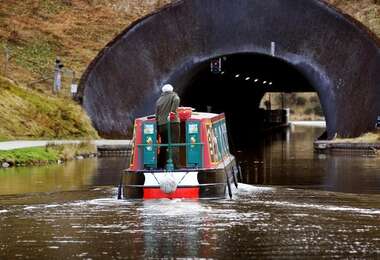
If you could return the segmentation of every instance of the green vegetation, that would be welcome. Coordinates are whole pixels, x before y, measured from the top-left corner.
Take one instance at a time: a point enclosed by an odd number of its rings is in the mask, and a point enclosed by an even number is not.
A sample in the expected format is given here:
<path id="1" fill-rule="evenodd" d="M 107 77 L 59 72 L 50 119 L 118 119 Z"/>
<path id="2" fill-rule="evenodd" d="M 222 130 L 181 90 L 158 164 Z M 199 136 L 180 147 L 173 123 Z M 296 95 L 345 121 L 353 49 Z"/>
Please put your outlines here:
<path id="1" fill-rule="evenodd" d="M 310 96 L 309 101 L 312 103 L 319 103 L 319 99 L 318 96 L 314 95 L 312 96 Z"/>
<path id="2" fill-rule="evenodd" d="M 314 104 L 316 105 L 312 107 L 308 107 L 304 110 L 304 114 L 307 115 L 314 115 L 318 118 L 323 118 L 324 116 L 324 114 L 321 106 L 318 102 L 317 104 Z"/>
<path id="3" fill-rule="evenodd" d="M 304 110 L 304 114 L 307 115 L 311 115 L 313 113 L 313 109 L 311 108 L 307 108 Z"/>
<path id="4" fill-rule="evenodd" d="M 95 144 L 89 141 L 83 141 L 85 142 L 81 142 L 78 144 L 71 144 L 57 145 L 53 143 L 46 146 L 46 149 L 56 151 L 59 155 L 60 160 L 61 160 L 65 161 L 74 159 L 76 156 L 83 155 L 93 154 L 96 153 L 97 149 Z"/>
<path id="5" fill-rule="evenodd" d="M 60 159 L 58 152 L 56 150 L 38 147 L 36 148 L 32 148 L 18 149 L 7 151 L 0 151 L 0 162 L 6 162 L 13 166 L 36 165 L 46 164 L 56 162 Z"/>
<path id="6" fill-rule="evenodd" d="M 45 147 L 24 148 L 6 151 L 0 151 L 0 164 L 7 162 L 11 166 L 42 165 L 52 163 L 57 163 L 58 160 L 65 161 L 74 159 L 77 156 L 84 156 L 96 153 L 96 147 L 93 143 L 87 142 L 82 142 L 78 144 L 68 144 L 60 145 L 50 144 Z"/>
<path id="7" fill-rule="evenodd" d="M 32 42 L 26 45 L 17 46 L 12 44 L 10 49 L 13 57 L 16 64 L 32 72 L 40 75 L 44 75 L 49 74 L 53 75 L 52 71 L 53 71 L 56 54 L 53 46 L 47 41 L 33 40 Z"/>
<path id="8" fill-rule="evenodd" d="M 314 114 L 318 116 L 323 117 L 324 115 L 322 108 L 320 104 L 316 104 L 318 105 L 315 105 L 314 110 Z"/>
<path id="9" fill-rule="evenodd" d="M 338 137 L 333 140 L 333 142 L 342 143 L 375 143 L 380 142 L 380 132 L 371 132 L 362 135 L 356 138 L 344 138 Z"/>
<path id="10" fill-rule="evenodd" d="M 19 138 L 28 139 L 34 138 L 45 139 L 66 139 L 70 138 L 83 139 L 88 139 L 99 138 L 96 132 L 93 128 L 89 119 L 83 111 L 81 107 L 72 101 L 66 99 L 48 96 L 39 93 L 35 91 L 19 87 L 12 82 L 4 78 L 0 77 L 0 111 L 0 139 L 6 140 Z"/>
<path id="11" fill-rule="evenodd" d="M 39 0 L 38 4 L 39 4 L 38 8 L 40 15 L 50 16 L 58 13 L 65 10 L 67 7 L 71 5 L 71 0 L 63 0 L 59 1 L 53 0 Z"/>
<path id="12" fill-rule="evenodd" d="M 300 120 L 324 120 L 324 116 L 320 101 L 317 93 L 283 93 L 285 94 L 277 93 L 266 93 L 261 102 L 261 107 L 264 108 L 267 101 L 271 99 L 271 109 L 281 109 L 283 103 L 285 108 L 290 108 L 290 119 L 295 121 Z"/>
<path id="13" fill-rule="evenodd" d="M 305 98 L 301 96 L 300 96 L 296 98 L 296 105 L 299 106 L 304 106 L 306 103 L 306 98 Z"/>
<path id="14" fill-rule="evenodd" d="M 42 75 L 46 77 L 53 77 L 54 63 L 56 56 L 60 57 L 66 68 L 75 71 L 78 78 L 98 52 L 130 23 L 142 16 L 169 2 L 169 0 L 152 0 L 148 1 L 128 0 L 126 4 L 124 0 L 113 0 L 109 1 L 99 0 L 25 0 L 21 1 L 3 0 L 0 4 L 0 45 L 7 45 L 12 57 L 9 61 L 8 70 L 4 70 L 3 66 L 0 67 L 0 74 L 17 82 L 21 85 L 27 85 L 31 82 L 37 82 L 32 86 L 49 95 L 51 91 L 51 81 L 39 81 Z M 64 84 L 63 88 L 67 93 L 72 76 L 63 75 L 63 81 L 70 77 Z M 4 48 L 0 48 L 0 65 L 5 64 Z"/>

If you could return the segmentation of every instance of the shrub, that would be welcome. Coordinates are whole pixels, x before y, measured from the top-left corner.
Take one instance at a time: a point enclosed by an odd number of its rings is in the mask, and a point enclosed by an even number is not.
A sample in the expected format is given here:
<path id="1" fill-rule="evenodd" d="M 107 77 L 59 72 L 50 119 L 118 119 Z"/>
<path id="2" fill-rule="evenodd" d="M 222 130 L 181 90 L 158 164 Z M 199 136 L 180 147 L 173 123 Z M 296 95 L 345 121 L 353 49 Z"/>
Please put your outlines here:
<path id="1" fill-rule="evenodd" d="M 310 102 L 313 103 L 319 103 L 319 98 L 316 96 L 311 96 L 309 99 Z"/>
<path id="2" fill-rule="evenodd" d="M 301 96 L 300 96 L 296 98 L 296 105 L 299 106 L 304 106 L 306 103 L 306 98 L 305 98 Z"/>
<path id="3" fill-rule="evenodd" d="M 314 110 L 314 113 L 318 116 L 324 116 L 324 114 L 321 106 L 320 105 L 316 105 L 313 110 Z"/>
<path id="4" fill-rule="evenodd" d="M 312 108 L 309 108 L 305 109 L 304 113 L 307 115 L 311 115 L 313 113 L 313 109 Z"/>

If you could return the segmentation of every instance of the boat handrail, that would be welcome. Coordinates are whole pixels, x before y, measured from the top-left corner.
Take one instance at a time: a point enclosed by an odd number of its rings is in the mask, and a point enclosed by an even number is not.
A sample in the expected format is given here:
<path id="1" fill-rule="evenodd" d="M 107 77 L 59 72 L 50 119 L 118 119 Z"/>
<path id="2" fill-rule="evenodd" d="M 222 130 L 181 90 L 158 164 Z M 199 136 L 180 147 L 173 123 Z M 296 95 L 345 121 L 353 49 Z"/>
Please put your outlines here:
<path id="1" fill-rule="evenodd" d="M 198 145 L 202 146 L 205 144 L 203 143 L 171 143 L 170 146 L 179 147 L 183 146 Z M 138 147 L 152 147 L 150 146 L 159 147 L 167 147 L 170 145 L 168 144 L 137 144 Z"/>

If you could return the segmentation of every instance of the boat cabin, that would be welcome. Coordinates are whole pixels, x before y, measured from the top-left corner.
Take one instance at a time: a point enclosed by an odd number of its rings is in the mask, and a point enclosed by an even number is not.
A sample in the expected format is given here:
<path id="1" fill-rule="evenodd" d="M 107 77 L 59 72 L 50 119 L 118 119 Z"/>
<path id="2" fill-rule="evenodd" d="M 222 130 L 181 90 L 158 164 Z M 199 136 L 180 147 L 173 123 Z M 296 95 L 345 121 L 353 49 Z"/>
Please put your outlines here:
<path id="1" fill-rule="evenodd" d="M 159 146 L 169 147 L 169 149 L 177 147 L 172 151 L 179 151 L 179 157 L 181 169 L 188 169 L 192 168 L 203 169 L 208 169 L 213 168 L 231 154 L 229 147 L 225 116 L 224 114 L 205 113 L 197 112 L 192 112 L 183 117 L 179 112 L 180 120 L 181 143 L 176 143 L 162 144 L 157 133 L 157 128 L 155 116 L 140 117 L 135 120 L 131 162 L 129 170 L 133 171 L 152 170 L 157 169 Z"/>

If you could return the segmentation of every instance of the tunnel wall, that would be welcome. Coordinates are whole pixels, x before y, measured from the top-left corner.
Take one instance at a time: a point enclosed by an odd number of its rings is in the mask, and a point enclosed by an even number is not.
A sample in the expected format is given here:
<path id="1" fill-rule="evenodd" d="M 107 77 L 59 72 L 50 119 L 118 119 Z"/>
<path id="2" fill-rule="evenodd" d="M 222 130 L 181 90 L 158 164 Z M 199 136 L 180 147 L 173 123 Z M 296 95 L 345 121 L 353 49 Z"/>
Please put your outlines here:
<path id="1" fill-rule="evenodd" d="M 357 136 L 374 128 L 377 115 L 380 114 L 380 45 L 378 39 L 360 24 L 319 0 L 190 0 L 181 0 L 173 3 L 131 25 L 104 48 L 88 67 L 81 80 L 79 90 L 83 105 L 101 135 L 107 137 L 124 137 L 131 126 L 135 117 L 154 112 L 155 101 L 160 93 L 160 86 L 168 82 L 174 84 L 179 94 L 183 93 L 189 79 L 195 75 L 198 64 L 217 56 L 239 53 L 250 53 L 269 54 L 271 41 L 276 42 L 276 57 L 294 65 L 311 83 L 319 95 L 326 118 L 328 135 Z"/>

